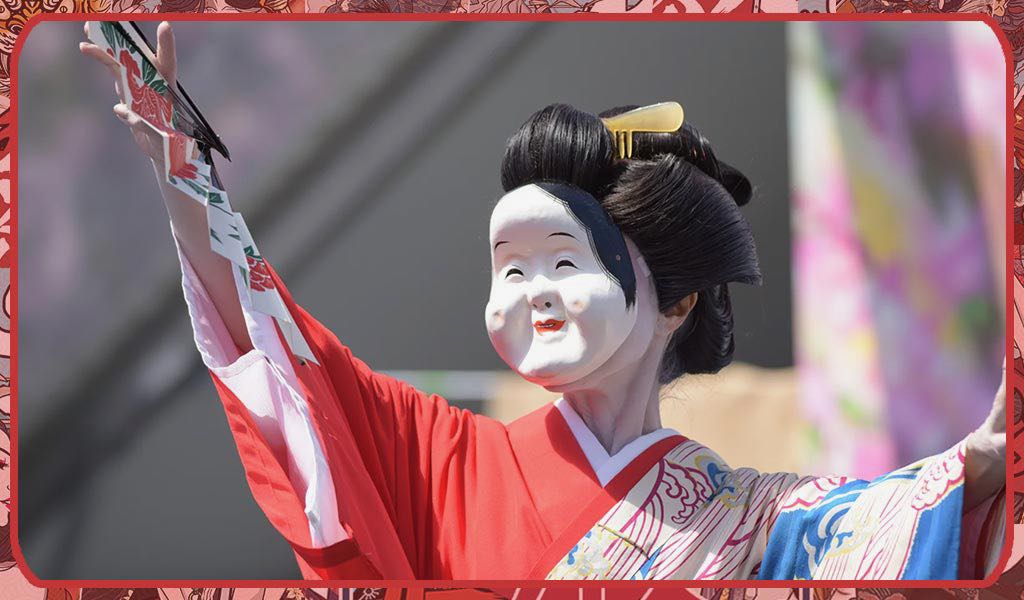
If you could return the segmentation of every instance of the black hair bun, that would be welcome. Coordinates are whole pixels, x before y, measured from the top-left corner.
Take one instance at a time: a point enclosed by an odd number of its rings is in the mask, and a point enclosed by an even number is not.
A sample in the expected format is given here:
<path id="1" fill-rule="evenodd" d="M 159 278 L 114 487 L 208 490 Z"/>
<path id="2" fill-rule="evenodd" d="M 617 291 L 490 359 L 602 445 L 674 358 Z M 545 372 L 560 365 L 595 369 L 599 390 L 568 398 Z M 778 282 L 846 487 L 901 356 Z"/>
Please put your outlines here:
<path id="1" fill-rule="evenodd" d="M 671 339 L 666 351 L 659 374 L 659 382 L 663 384 L 669 383 L 684 373 L 693 374 L 714 374 L 731 363 L 735 349 L 734 332 L 734 322 L 728 284 L 719 284 L 698 292 L 696 303 L 686 321 Z"/>

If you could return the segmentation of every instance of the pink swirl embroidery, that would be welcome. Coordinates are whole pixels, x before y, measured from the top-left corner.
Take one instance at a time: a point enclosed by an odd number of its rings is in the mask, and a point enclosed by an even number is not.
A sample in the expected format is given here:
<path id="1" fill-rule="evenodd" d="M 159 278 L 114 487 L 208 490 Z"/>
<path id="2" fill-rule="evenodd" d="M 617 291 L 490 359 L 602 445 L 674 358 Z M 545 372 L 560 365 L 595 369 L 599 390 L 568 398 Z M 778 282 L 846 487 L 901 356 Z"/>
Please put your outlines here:
<path id="1" fill-rule="evenodd" d="M 964 477 L 965 463 L 964 443 L 962 442 L 942 455 L 934 457 L 927 462 L 923 472 L 919 475 L 917 490 L 911 501 L 911 505 L 915 510 L 922 511 L 932 507 L 948 495 L 949 491 L 962 483 Z"/>
<path id="2" fill-rule="evenodd" d="M 678 508 L 670 518 L 673 523 L 682 524 L 691 517 L 698 507 L 704 504 L 714 491 L 712 483 L 708 478 L 706 473 L 702 470 L 665 461 L 665 467 L 658 487 L 660 491 L 664 485 L 663 495 L 675 501 L 666 505 Z"/>

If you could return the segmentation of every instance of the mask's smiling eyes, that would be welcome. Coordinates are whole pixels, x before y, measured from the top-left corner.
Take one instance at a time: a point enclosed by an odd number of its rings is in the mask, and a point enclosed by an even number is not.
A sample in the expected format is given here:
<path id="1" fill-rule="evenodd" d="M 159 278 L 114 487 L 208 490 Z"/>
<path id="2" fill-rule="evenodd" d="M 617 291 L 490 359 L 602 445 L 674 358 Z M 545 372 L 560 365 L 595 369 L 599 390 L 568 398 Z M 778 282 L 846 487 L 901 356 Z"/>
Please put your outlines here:
<path id="1" fill-rule="evenodd" d="M 535 275 L 543 275 L 552 278 L 570 275 L 570 271 L 587 271 L 589 263 L 585 255 L 585 248 L 580 248 L 579 235 L 547 228 L 545 223 L 539 226 L 533 225 L 528 229 L 523 225 L 523 231 L 511 230 L 498 234 L 499 238 L 492 247 L 492 260 L 497 278 L 505 282 L 513 284 L 527 281 L 526 272 L 529 270 L 531 279 Z"/>

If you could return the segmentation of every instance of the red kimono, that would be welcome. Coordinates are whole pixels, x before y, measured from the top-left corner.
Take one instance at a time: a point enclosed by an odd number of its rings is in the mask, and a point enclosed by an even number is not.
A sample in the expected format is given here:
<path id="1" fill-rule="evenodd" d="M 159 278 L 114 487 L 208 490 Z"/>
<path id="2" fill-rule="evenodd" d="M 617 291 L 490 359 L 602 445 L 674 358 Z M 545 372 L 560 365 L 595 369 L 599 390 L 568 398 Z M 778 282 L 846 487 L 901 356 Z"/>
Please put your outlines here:
<path id="1" fill-rule="evenodd" d="M 275 275 L 275 281 L 320 364 L 304 361 L 294 363 L 334 480 L 345 484 L 339 500 L 339 514 L 350 538 L 323 549 L 312 549 L 304 507 L 286 473 L 240 400 L 214 376 L 252 492 L 271 522 L 294 548 L 304 575 L 309 578 L 464 579 L 519 579 L 546 575 L 543 550 L 564 536 L 568 547 L 616 501 L 605 492 L 560 413 L 551 405 L 509 425 L 447 405 L 442 398 L 425 394 L 401 382 L 374 372 L 350 353 L 331 332 L 294 303 Z M 670 437 L 653 446 L 618 477 L 628 488 L 680 439 Z"/>
<path id="2" fill-rule="evenodd" d="M 404 383 L 371 370 L 321 324 L 295 303 L 272 269 L 269 275 L 315 357 L 315 363 L 287 352 L 337 492 L 338 516 L 347 538 L 322 548 L 313 543 L 303 495 L 297 491 L 279 443 L 271 443 L 252 413 L 215 371 L 212 377 L 222 401 L 253 496 L 278 532 L 292 545 L 304 577 L 316 579 L 502 579 L 543 578 L 550 567 L 616 500 L 602 485 L 562 415 L 550 405 L 507 426 L 495 420 L 447 405 L 443 397 L 427 395 Z M 683 438 L 665 435 L 642 453 L 606 488 L 628 487 Z M 255 356 L 236 359 L 229 369 L 251 369 L 270 358 Z M 548 547 L 561 547 L 563 552 L 539 553 Z M 182 258 L 188 282 L 190 269 Z M 197 337 L 214 335 L 197 330 Z"/>
<path id="3" fill-rule="evenodd" d="M 667 428 L 643 435 L 610 458 L 567 403 L 546 406 L 508 425 L 461 409 L 369 368 L 322 325 L 293 302 L 278 276 L 266 266 L 259 281 L 235 276 L 254 349 L 244 356 L 212 357 L 217 319 L 200 308 L 202 292 L 183 256 L 184 280 L 197 341 L 221 397 L 252 493 L 269 520 L 293 547 L 304 577 L 311 579 L 749 579 L 759 577 L 771 579 L 952 579 L 981 577 L 999 554 L 1005 514 L 1001 497 L 979 507 L 970 519 L 962 519 L 964 444 L 869 482 L 839 477 L 810 477 L 730 468 L 715 453 Z M 252 310 L 254 296 L 273 292 L 291 319 L 285 326 Z M 248 389 L 238 383 L 248 376 L 256 385 Z"/>

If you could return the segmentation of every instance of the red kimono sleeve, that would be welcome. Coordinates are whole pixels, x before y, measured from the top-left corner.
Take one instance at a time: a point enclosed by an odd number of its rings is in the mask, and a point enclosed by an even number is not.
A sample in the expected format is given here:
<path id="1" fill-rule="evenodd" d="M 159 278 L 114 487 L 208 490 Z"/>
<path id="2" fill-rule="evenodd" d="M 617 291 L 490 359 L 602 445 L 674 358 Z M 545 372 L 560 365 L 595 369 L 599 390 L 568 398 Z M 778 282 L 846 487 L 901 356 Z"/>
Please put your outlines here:
<path id="1" fill-rule="evenodd" d="M 325 548 L 313 548 L 303 499 L 298 496 L 285 470 L 254 423 L 251 414 L 226 385 L 214 376 L 253 496 L 273 525 L 293 547 L 305 577 L 327 579 L 385 579 L 450 578 L 454 569 L 463 568 L 472 551 L 467 542 L 467 522 L 480 517 L 481 495 L 501 484 L 496 475 L 482 475 L 477 465 L 487 462 L 498 472 L 511 466 L 500 464 L 511 459 L 506 428 L 500 423 L 448 405 L 440 396 L 425 394 L 404 383 L 375 372 L 357 358 L 325 327 L 294 302 L 280 279 L 271 269 L 271 277 L 289 312 L 315 358 L 315 362 L 287 353 L 298 380 L 332 477 L 341 524 L 349 537 Z"/>

